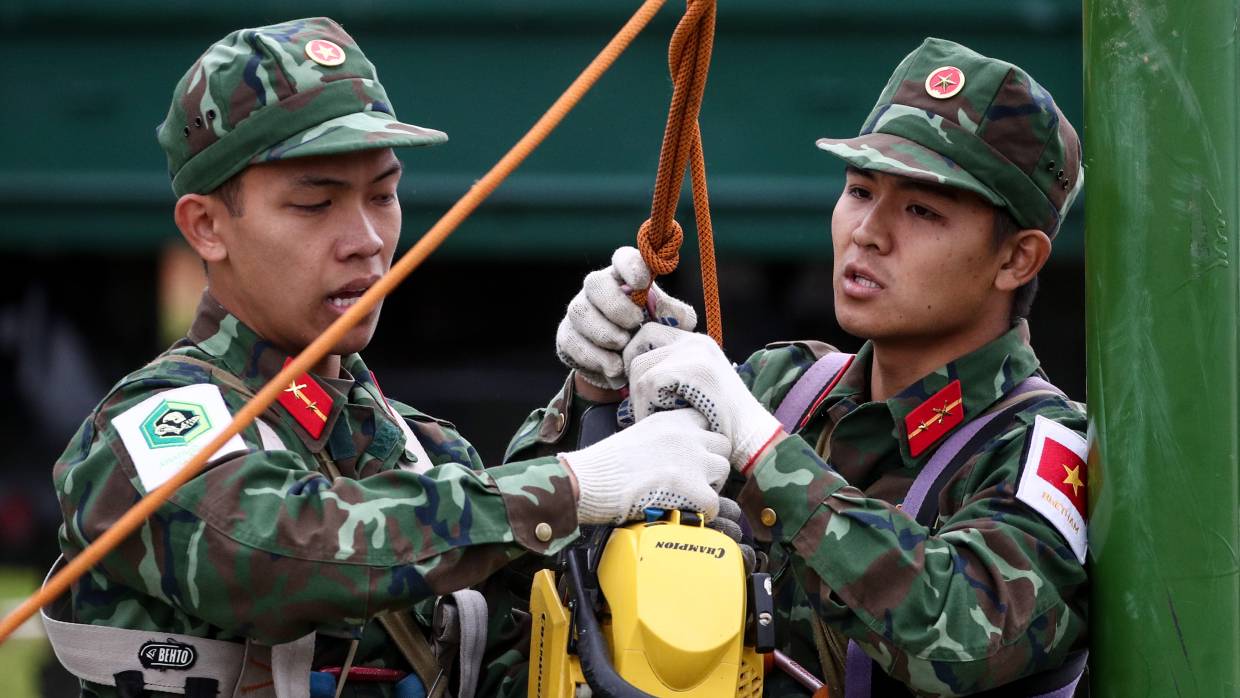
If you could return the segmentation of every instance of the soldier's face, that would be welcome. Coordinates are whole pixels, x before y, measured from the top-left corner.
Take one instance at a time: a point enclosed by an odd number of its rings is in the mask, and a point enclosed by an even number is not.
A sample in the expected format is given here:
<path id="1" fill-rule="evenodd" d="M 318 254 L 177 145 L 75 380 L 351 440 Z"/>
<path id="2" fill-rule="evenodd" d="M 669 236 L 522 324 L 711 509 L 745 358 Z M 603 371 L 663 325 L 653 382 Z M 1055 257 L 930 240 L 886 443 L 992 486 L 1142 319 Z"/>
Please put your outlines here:
<path id="1" fill-rule="evenodd" d="M 212 290 L 228 309 L 263 337 L 290 353 L 299 352 L 345 311 L 389 269 L 400 232 L 401 211 L 396 192 L 402 167 L 389 148 L 339 155 L 288 159 L 249 167 L 242 178 L 239 199 L 241 215 L 220 218 L 220 234 L 227 246 L 227 259 L 210 273 Z M 361 350 L 372 337 L 379 315 L 378 307 L 333 348 L 332 354 L 346 354 Z"/>
<path id="2" fill-rule="evenodd" d="M 853 335 L 891 346 L 902 345 L 912 348 L 955 343 L 977 346 L 991 339 L 996 327 L 1006 329 L 1011 296 L 996 290 L 994 283 L 1005 259 L 993 237 L 994 207 L 977 195 L 958 189 L 934 186 L 903 177 L 848 168 L 845 187 L 835 207 L 832 220 L 834 259 L 833 284 L 836 316 L 840 326 Z"/>

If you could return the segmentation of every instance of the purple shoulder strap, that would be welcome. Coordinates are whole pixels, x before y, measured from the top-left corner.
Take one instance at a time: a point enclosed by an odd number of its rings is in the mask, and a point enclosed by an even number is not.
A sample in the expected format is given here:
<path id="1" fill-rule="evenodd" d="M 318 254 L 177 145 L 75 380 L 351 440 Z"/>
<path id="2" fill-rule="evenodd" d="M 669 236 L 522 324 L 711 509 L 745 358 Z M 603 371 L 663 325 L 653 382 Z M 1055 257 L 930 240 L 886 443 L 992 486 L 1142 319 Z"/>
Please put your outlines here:
<path id="1" fill-rule="evenodd" d="M 933 454 L 930 459 L 921 470 L 903 500 L 902 510 L 915 519 L 925 503 L 926 496 L 933 484 L 969 441 L 998 415 L 1001 411 L 989 411 L 968 422 L 948 438 Z M 1055 386 L 1044 380 L 1032 375 L 1019 384 L 1005 395 L 1004 400 L 1037 390 L 1046 390 L 1060 392 Z"/>
<path id="2" fill-rule="evenodd" d="M 938 447 L 916 478 L 905 497 L 901 507 L 904 513 L 916 519 L 933 484 L 969 441 L 1003 410 L 997 410 L 985 413 L 968 422 Z M 870 658 L 856 642 L 850 640 L 848 644 L 845 671 L 845 698 L 870 698 L 873 664 Z M 1036 376 L 1031 376 L 1019 384 L 1003 397 L 1007 399 L 1036 390 L 1046 390 L 1060 392 L 1055 386 Z M 1064 698 L 1071 695 L 1080 676 L 1070 685 L 1049 694 L 1045 694 L 1045 698 Z"/>
<path id="3" fill-rule="evenodd" d="M 1034 698 L 1073 698 L 1078 684 L 1083 676 L 1083 670 L 1082 673 L 1078 674 L 1070 683 L 1056 690 L 1033 697 Z"/>
<path id="4" fill-rule="evenodd" d="M 788 433 L 794 433 L 801 418 L 811 406 L 813 402 L 822 392 L 835 379 L 851 360 L 853 355 L 840 352 L 831 352 L 817 360 L 797 381 L 775 411 L 774 415 Z"/>

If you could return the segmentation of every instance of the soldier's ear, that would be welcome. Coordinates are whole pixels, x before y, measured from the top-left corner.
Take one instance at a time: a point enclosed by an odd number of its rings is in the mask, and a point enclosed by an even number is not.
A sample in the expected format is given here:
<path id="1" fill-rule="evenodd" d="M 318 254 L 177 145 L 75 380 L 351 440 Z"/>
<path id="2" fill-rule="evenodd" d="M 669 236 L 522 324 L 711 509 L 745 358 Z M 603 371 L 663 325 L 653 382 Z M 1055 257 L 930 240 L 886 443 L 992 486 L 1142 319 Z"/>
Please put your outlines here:
<path id="1" fill-rule="evenodd" d="M 1044 231 L 1036 229 L 1022 229 L 1007 238 L 1002 245 L 1001 252 L 1005 257 L 995 280 L 995 287 L 1002 291 L 1014 291 L 1032 280 L 1048 260 L 1051 250 L 1051 241 Z"/>
<path id="2" fill-rule="evenodd" d="M 174 211 L 174 220 L 186 242 L 192 247 L 205 262 L 218 262 L 227 258 L 227 249 L 224 238 L 220 234 L 221 224 L 229 214 L 223 203 L 213 196 L 192 193 L 181 196 L 176 203 Z"/>

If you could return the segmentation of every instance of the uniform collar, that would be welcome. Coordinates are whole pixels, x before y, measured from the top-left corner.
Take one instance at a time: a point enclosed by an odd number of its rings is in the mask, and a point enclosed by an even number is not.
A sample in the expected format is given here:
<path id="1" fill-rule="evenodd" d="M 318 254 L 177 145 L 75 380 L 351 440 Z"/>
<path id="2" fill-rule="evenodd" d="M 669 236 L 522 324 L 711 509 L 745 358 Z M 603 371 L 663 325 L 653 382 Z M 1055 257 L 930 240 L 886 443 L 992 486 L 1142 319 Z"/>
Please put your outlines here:
<path id="1" fill-rule="evenodd" d="M 286 353 L 261 337 L 217 301 L 208 290 L 203 294 L 194 320 L 187 334 L 188 340 L 220 362 L 225 370 L 239 378 L 247 388 L 256 393 L 279 372 L 290 358 Z M 291 423 L 308 448 L 316 452 L 322 449 L 348 397 L 343 387 L 363 375 L 368 384 L 372 382 L 371 376 L 358 354 L 341 357 L 342 377 L 347 380 L 330 380 L 307 373 L 301 375 L 294 383 L 298 388 L 282 394 L 278 403 L 269 410 L 281 413 L 282 418 Z"/>
<path id="2" fill-rule="evenodd" d="M 1038 361 L 1030 345 L 1027 324 L 1022 320 L 1000 337 L 928 374 L 884 403 L 893 424 L 892 435 L 898 438 L 900 453 L 906 467 L 921 467 L 933 452 L 956 428 L 983 413 L 1017 385 L 1037 371 Z M 831 422 L 837 423 L 860 406 L 868 403 L 870 392 L 870 371 L 873 354 L 872 343 L 866 342 L 826 401 Z M 951 399 L 940 405 L 954 388 L 948 387 L 959 380 L 962 419 L 945 429 L 931 429 L 918 435 L 916 424 L 908 424 L 906 419 L 912 414 L 914 423 L 926 423 L 925 415 L 936 416 L 932 409 L 950 406 Z M 910 432 L 914 433 L 914 445 L 922 448 L 915 457 L 909 439 Z"/>

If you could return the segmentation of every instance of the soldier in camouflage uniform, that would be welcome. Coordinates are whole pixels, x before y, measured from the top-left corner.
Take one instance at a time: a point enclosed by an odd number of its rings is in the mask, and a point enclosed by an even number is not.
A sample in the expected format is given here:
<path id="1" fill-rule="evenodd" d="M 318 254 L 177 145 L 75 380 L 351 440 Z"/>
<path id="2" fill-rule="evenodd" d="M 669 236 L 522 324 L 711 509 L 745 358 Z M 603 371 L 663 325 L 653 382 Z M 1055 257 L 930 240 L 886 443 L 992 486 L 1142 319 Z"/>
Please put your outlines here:
<path id="1" fill-rule="evenodd" d="M 431 621 L 425 600 L 468 586 L 525 553 L 553 554 L 578 535 L 578 524 L 619 520 L 673 490 L 712 512 L 727 471 L 727 438 L 709 431 L 693 410 L 682 410 L 643 434 L 619 435 L 589 449 L 484 469 L 478 454 L 451 424 L 386 398 L 358 353 L 369 341 L 379 317 L 376 309 L 310 372 L 297 378 L 259 419 L 219 450 L 207 466 L 73 588 L 70 626 L 48 619 L 58 654 L 83 680 L 83 695 L 306 696 L 312 669 L 343 666 L 384 682 L 346 682 L 345 696 L 421 695 L 416 663 L 398 636 L 420 633 Z M 59 543 L 71 559 L 143 496 L 164 483 L 294 356 L 313 340 L 389 268 L 400 229 L 397 147 L 441 144 L 444 133 L 399 122 L 370 62 L 337 23 L 317 17 L 235 32 L 208 48 L 181 80 L 157 137 L 168 156 L 179 230 L 206 263 L 209 285 L 187 337 L 115 385 L 84 423 L 54 467 L 54 480 L 64 517 Z M 700 467 L 669 474 L 643 466 L 654 447 L 672 447 Z"/>
<path id="2" fill-rule="evenodd" d="M 560 328 L 559 353 L 576 374 L 546 412 L 532 415 L 529 423 L 548 425 L 547 414 L 580 414 L 583 405 L 627 379 L 636 418 L 689 402 L 732 441 L 733 480 L 723 493 L 738 499 L 756 538 L 767 546 L 776 587 L 778 648 L 827 681 L 833 695 L 958 695 L 994 690 L 1001 695 L 1071 694 L 1087 639 L 1087 577 L 1085 565 L 1085 416 L 1078 406 L 1052 388 L 1012 399 L 1018 385 L 1041 374 L 1022 319 L 1060 223 L 1082 186 L 1081 152 L 1077 135 L 1047 92 L 1021 69 L 945 40 L 928 39 L 899 65 L 856 139 L 821 139 L 817 146 L 847 162 L 847 180 L 832 219 L 836 315 L 843 329 L 868 340 L 849 364 L 820 380 L 790 421 L 773 417 L 813 365 L 836 350 L 817 342 L 774 343 L 735 368 L 709 338 L 638 320 L 617 310 L 626 290 L 648 284 L 649 273 L 631 251 L 619 250 L 605 273 L 590 275 Z M 913 484 L 943 444 L 1001 406 L 1006 410 L 961 453 L 958 470 L 946 472 L 926 506 L 934 516 L 922 521 L 901 508 Z M 529 458 L 572 429 L 530 429 L 510 447 L 510 458 Z M 808 691 L 778 671 L 767 675 L 767 696 L 808 695 Z"/>

